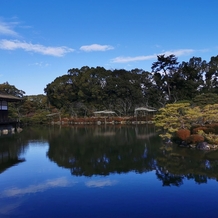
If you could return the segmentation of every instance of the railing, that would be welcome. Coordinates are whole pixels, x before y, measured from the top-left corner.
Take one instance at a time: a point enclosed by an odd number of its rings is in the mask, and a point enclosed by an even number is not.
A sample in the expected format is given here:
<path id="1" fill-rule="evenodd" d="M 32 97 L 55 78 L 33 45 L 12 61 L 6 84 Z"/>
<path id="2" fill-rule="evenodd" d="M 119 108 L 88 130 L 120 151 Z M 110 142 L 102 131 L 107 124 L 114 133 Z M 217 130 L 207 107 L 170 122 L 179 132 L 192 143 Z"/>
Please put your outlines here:
<path id="1" fill-rule="evenodd" d="M 2 124 L 6 124 L 17 123 L 18 121 L 18 119 L 14 120 L 16 119 L 0 119 L 0 126 Z"/>

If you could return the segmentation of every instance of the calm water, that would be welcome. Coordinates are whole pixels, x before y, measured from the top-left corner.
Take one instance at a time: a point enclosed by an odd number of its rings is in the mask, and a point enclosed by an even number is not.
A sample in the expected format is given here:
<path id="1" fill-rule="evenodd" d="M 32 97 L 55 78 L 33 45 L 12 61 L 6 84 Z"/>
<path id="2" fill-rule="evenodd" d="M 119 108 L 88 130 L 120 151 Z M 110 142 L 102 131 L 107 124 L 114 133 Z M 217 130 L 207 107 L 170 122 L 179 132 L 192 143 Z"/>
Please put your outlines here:
<path id="1" fill-rule="evenodd" d="M 62 128 L 54 127 L 26 128 L 22 133 L 7 137 L 0 137 L 0 217 L 134 217 L 218 217 L 218 151 L 210 152 L 205 152 L 175 147 L 163 147 L 160 139 L 155 133 L 154 127 L 150 126 L 96 126 L 94 127 L 78 127 Z"/>

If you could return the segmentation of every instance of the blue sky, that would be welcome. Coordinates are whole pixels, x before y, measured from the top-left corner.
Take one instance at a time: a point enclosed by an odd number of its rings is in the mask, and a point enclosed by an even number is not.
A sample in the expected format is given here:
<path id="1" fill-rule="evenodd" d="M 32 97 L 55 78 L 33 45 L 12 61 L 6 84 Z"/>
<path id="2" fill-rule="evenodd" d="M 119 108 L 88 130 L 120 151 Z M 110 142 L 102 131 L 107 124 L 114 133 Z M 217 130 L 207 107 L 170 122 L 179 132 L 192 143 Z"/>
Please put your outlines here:
<path id="1" fill-rule="evenodd" d="M 209 61 L 211 56 L 218 56 L 218 27 L 217 23 L 218 17 L 218 0 L 212 0 L 98 0 L 2 0 L 0 4 L 0 83 L 8 82 L 30 95 L 43 94 L 47 84 L 52 82 L 57 77 L 66 74 L 68 69 L 86 66 L 93 67 L 99 66 L 109 69 L 124 69 L 129 70 L 137 68 L 149 71 L 158 54 L 176 54 L 179 62 L 187 61 L 194 56 Z"/>

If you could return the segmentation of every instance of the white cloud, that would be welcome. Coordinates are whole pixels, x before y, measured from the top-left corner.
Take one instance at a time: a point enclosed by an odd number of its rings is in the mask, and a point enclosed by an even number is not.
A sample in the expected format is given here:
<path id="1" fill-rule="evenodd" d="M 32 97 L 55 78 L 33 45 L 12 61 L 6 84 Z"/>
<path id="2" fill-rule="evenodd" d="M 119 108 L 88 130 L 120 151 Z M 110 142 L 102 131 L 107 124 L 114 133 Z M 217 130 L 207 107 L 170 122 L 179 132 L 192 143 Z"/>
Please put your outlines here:
<path id="1" fill-rule="evenodd" d="M 188 55 L 194 52 L 194 50 L 192 49 L 179 49 L 181 50 L 167 51 L 157 54 L 145 56 L 128 57 L 117 57 L 111 60 L 114 63 L 125 63 L 138 61 L 142 61 L 156 59 L 157 57 L 157 55 L 165 54 L 167 56 L 173 54 L 176 56 L 179 56 Z"/>
<path id="2" fill-rule="evenodd" d="M 87 187 L 94 187 L 101 188 L 107 186 L 112 186 L 118 183 L 116 182 L 118 181 L 112 180 L 96 180 L 98 181 L 94 180 L 96 181 L 90 181 L 85 183 Z"/>
<path id="3" fill-rule="evenodd" d="M 109 45 L 105 45 L 93 44 L 91 45 L 85 45 L 80 47 L 80 50 L 87 52 L 98 51 L 105 51 L 114 49 L 115 48 Z"/>
<path id="4" fill-rule="evenodd" d="M 151 55 L 149 56 L 144 56 L 128 57 L 117 57 L 113 59 L 112 60 L 113 63 L 126 63 L 130 62 L 139 61 L 150 60 L 156 58 L 156 55 Z"/>
<path id="5" fill-rule="evenodd" d="M 7 23 L 0 21 L 0 35 L 5 35 L 14 36 L 18 36 L 18 32 L 17 34 L 13 29 L 12 24 L 8 23 Z"/>
<path id="6" fill-rule="evenodd" d="M 53 179 L 54 180 L 49 180 L 44 183 L 39 184 L 35 185 L 31 185 L 25 188 L 11 188 L 2 192 L 3 197 L 12 197 L 20 195 L 30 194 L 40 192 L 42 192 L 50 188 L 63 187 L 67 187 L 71 185 L 71 184 L 66 178 L 62 177 L 61 178 Z"/>
<path id="7" fill-rule="evenodd" d="M 38 53 L 45 55 L 48 55 L 60 57 L 65 55 L 67 53 L 72 52 L 75 50 L 64 46 L 58 47 L 48 47 L 38 44 L 34 44 L 30 43 L 22 42 L 18 40 L 10 40 L 2 39 L 4 40 L 0 40 L 0 49 L 9 50 L 24 49 L 22 50 Z"/>
<path id="8" fill-rule="evenodd" d="M 165 54 L 167 56 L 173 54 L 176 56 L 179 56 L 188 55 L 194 52 L 194 50 L 192 49 L 182 49 L 178 50 L 172 51 L 167 51 L 160 54 Z"/>

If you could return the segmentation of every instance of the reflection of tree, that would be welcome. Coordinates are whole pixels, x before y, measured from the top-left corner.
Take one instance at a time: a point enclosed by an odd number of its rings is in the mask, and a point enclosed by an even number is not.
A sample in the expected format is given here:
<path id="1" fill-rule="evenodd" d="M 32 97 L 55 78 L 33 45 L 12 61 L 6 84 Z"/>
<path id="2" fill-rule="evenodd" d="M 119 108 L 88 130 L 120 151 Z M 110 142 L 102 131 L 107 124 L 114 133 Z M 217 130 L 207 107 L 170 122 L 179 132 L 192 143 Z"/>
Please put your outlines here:
<path id="1" fill-rule="evenodd" d="M 207 179 L 218 179 L 218 155 L 217 151 L 205 152 L 194 150 L 184 148 L 180 148 L 175 146 L 169 148 L 165 147 L 157 156 L 157 167 L 156 172 L 158 179 L 162 180 L 163 184 L 168 186 L 173 185 L 178 186 L 183 184 L 183 179 L 194 180 L 197 184 L 207 183 Z"/>
<path id="2" fill-rule="evenodd" d="M 24 129 L 21 133 L 17 133 L 13 135 L 1 136 L 0 137 L 0 173 L 4 172 L 4 171 L 13 166 L 25 161 L 26 160 L 20 157 L 20 156 L 25 153 L 25 152 L 29 145 L 29 142 L 40 142 L 44 141 L 44 142 L 48 140 L 48 132 L 46 127 L 46 129 L 40 126 L 40 127 L 36 128 L 32 128 L 24 127 Z"/>
<path id="3" fill-rule="evenodd" d="M 163 186 L 172 186 L 170 185 L 179 186 L 183 184 L 183 182 L 184 176 L 182 176 L 170 173 L 168 171 L 157 166 L 156 171 L 157 178 L 163 182 Z"/>
<path id="4" fill-rule="evenodd" d="M 59 166 L 70 169 L 71 173 L 78 176 L 107 175 L 113 173 L 124 173 L 132 171 L 140 173 L 146 172 L 154 170 L 158 179 L 162 182 L 163 186 L 181 186 L 185 179 L 192 180 L 199 184 L 206 183 L 209 178 L 218 179 L 218 152 L 205 153 L 194 150 L 180 148 L 175 145 L 168 147 L 161 147 L 162 145 L 159 137 L 155 134 L 152 126 L 117 126 L 106 126 L 83 127 L 75 126 L 71 128 L 53 129 L 50 136 L 49 143 L 49 149 L 47 155 L 52 161 L 56 162 Z"/>
<path id="5" fill-rule="evenodd" d="M 218 180 L 218 151 L 204 152 L 185 148 L 181 148 L 175 145 L 169 146 L 162 146 L 160 139 L 158 136 L 152 134 L 154 131 L 152 126 L 141 125 L 137 126 L 99 125 L 101 126 L 87 126 L 89 127 L 74 126 L 70 128 L 58 127 L 49 127 L 25 128 L 20 134 L 16 134 L 10 137 L 0 137 L 0 173 L 23 160 L 20 157 L 26 150 L 31 142 L 49 142 L 49 148 L 47 156 L 59 166 L 69 169 L 73 175 L 79 176 L 106 175 L 113 173 L 124 173 L 134 171 L 138 173 L 142 173 L 154 170 L 157 177 L 162 182 L 163 186 L 179 186 L 183 184 L 185 180 L 192 180 L 199 184 L 206 183 L 210 179 L 214 179 Z"/>
<path id="6" fill-rule="evenodd" d="M 80 128 L 76 127 L 69 129 L 62 129 L 61 134 L 52 137 L 49 142 L 50 146 L 47 154 L 49 158 L 60 166 L 65 167 L 70 169 L 73 175 L 83 175 L 87 176 L 98 175 L 107 175 L 114 172 L 119 173 L 130 172 L 128 171 L 145 172 L 153 169 L 153 162 L 152 153 L 149 153 L 149 149 L 150 143 L 148 139 L 140 140 L 136 138 L 135 127 L 97 126 L 93 128 Z M 149 139 L 155 141 L 155 137 Z"/>

